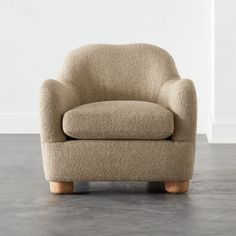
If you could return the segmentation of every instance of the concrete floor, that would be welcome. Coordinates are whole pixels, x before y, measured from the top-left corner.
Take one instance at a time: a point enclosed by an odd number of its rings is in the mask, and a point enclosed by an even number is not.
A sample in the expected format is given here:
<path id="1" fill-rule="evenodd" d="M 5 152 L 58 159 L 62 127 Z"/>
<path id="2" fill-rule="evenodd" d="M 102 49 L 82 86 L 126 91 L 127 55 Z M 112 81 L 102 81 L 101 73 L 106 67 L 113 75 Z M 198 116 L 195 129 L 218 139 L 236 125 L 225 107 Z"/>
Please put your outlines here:
<path id="1" fill-rule="evenodd" d="M 84 183 L 77 186 L 79 194 L 59 196 L 50 194 L 48 185 L 44 178 L 41 159 L 39 135 L 0 135 L 0 236 L 7 236 L 42 236 L 77 235 L 81 236 L 132 235 L 168 235 L 195 236 L 204 235 L 236 235 L 236 145 L 208 145 L 205 136 L 198 136 L 196 153 L 195 172 L 188 194 L 176 195 L 161 193 L 159 185 L 148 185 L 144 183 Z"/>

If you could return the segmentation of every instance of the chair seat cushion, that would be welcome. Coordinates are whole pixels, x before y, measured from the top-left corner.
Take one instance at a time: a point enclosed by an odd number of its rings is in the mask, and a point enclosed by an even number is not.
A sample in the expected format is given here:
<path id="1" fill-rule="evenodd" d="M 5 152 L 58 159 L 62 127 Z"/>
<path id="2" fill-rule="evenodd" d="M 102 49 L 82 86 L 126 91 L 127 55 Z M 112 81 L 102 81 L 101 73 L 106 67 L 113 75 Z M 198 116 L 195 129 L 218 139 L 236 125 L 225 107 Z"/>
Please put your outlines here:
<path id="1" fill-rule="evenodd" d="M 160 105 L 151 102 L 135 101 L 106 101 L 102 102 L 91 103 L 79 106 L 65 113 L 63 119 L 63 132 L 70 137 L 77 139 L 138 139 L 142 140 L 149 139 L 160 140 L 165 139 L 172 135 L 174 130 L 174 116 L 172 112 Z"/>

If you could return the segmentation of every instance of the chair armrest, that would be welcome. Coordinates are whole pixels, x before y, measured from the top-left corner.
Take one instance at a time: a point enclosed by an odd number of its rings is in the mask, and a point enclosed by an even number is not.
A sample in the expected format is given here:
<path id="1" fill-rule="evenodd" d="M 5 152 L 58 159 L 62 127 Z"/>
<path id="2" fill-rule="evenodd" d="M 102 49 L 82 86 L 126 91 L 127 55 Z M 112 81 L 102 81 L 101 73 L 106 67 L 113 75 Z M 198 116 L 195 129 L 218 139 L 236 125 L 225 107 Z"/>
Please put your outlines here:
<path id="1" fill-rule="evenodd" d="M 42 142 L 59 142 L 66 141 L 66 136 L 62 129 L 62 120 L 64 113 L 73 108 L 77 106 L 79 101 L 78 96 L 74 87 L 70 82 L 63 83 L 56 80 L 46 80 L 43 84 L 40 91 L 40 116 L 41 134 L 41 138 Z"/>
<path id="2" fill-rule="evenodd" d="M 174 113 L 174 133 L 171 137 L 172 140 L 177 141 L 184 141 L 195 142 L 196 136 L 197 111 L 197 100 L 195 88 L 193 82 L 189 79 L 179 79 L 177 80 L 171 80 L 166 82 L 162 87 L 159 94 L 158 103 L 164 106 L 170 110 Z"/>

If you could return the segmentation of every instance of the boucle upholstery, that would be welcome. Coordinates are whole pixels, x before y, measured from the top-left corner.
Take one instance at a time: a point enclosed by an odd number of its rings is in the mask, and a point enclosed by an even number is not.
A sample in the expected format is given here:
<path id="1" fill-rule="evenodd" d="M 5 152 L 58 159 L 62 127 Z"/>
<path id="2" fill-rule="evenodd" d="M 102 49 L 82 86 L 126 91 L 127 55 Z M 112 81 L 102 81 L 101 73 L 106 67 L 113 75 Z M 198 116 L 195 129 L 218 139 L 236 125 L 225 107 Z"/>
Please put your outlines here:
<path id="1" fill-rule="evenodd" d="M 173 113 L 164 107 L 155 103 L 138 101 L 106 101 L 104 102 L 99 102 L 82 105 L 70 110 L 64 114 L 63 121 L 63 131 L 69 136 L 78 139 L 151 139 L 156 140 L 165 139 L 173 134 L 174 126 L 174 118 Z"/>
<path id="2" fill-rule="evenodd" d="M 62 118 L 65 112 L 75 107 L 79 104 L 78 100 L 78 96 L 75 89 L 71 83 L 66 82 L 62 83 L 56 80 L 46 80 L 43 84 L 41 88 L 40 95 L 40 112 L 41 134 L 41 138 L 42 142 L 55 142 L 66 141 L 66 136 L 62 129 Z"/>
<path id="3" fill-rule="evenodd" d="M 192 177 L 194 158 L 196 127 L 196 95 L 193 83 L 189 80 L 180 79 L 172 57 L 164 50 L 156 46 L 144 44 L 134 44 L 132 45 L 89 45 L 72 51 L 66 58 L 57 80 L 46 80 L 42 86 L 40 96 L 40 112 L 41 134 L 43 161 L 46 179 L 50 181 L 65 181 L 128 180 L 166 181 L 171 180 L 188 180 Z M 79 140 L 73 140 L 66 133 L 74 121 L 70 124 L 64 121 L 71 110 L 86 104 L 113 100 L 152 102 L 170 111 L 174 117 L 174 127 L 169 127 L 172 131 L 168 140 L 157 140 L 158 134 L 154 129 L 144 134 L 142 139 L 140 135 L 144 130 L 145 123 L 140 126 L 141 130 L 138 134 L 139 140 L 98 140 L 100 134 L 94 130 L 93 135 L 97 135 L 96 140 L 85 140 L 78 134 Z M 155 140 L 144 140 L 152 137 L 149 135 L 155 135 Z M 104 132 L 109 130 L 104 125 Z M 81 115 L 77 120 L 83 120 Z M 108 120 L 108 126 L 113 122 Z M 117 118 L 115 122 L 121 122 Z M 158 130 L 158 120 L 156 130 Z M 62 123 L 64 123 L 64 133 Z"/>
<path id="4" fill-rule="evenodd" d="M 179 80 L 171 80 L 166 82 L 162 87 L 159 96 L 158 103 L 166 107 L 174 113 L 175 121 L 175 129 L 174 133 L 171 138 L 175 141 L 190 141 L 195 142 L 196 133 L 197 115 L 197 103 L 196 94 L 193 82 L 188 79 L 181 79 Z"/>
<path id="5" fill-rule="evenodd" d="M 193 174 L 194 151 L 194 143 L 188 142 L 175 142 L 167 140 L 156 141 L 154 140 L 76 140 L 68 142 L 44 143 L 43 157 L 46 179 L 53 181 L 69 182 L 80 181 L 164 181 L 178 181 L 189 180 Z"/>
<path id="6" fill-rule="evenodd" d="M 72 82 L 76 88 L 80 103 L 83 104 L 100 101 L 117 100 L 135 100 L 157 102 L 159 92 L 163 83 L 171 79 L 179 78 L 179 76 L 172 58 L 165 50 L 155 46 L 143 44 L 132 44 L 130 45 L 90 45 L 82 47 L 71 52 L 66 58 L 65 62 L 58 79 L 62 82 Z"/>

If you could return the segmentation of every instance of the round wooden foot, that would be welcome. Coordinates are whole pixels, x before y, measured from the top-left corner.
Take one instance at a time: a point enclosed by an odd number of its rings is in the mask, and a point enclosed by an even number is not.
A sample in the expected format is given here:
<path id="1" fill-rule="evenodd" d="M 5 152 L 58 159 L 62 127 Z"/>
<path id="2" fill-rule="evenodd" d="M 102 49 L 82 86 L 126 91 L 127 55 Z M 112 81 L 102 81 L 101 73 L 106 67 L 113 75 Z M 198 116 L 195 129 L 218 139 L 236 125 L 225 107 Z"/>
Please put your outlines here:
<path id="1" fill-rule="evenodd" d="M 72 182 L 50 182 L 50 189 L 51 193 L 58 194 L 64 194 L 73 193 L 74 187 L 74 183 Z"/>
<path id="2" fill-rule="evenodd" d="M 188 191 L 189 187 L 189 181 L 168 181 L 170 182 L 165 182 L 165 190 L 169 193 L 184 193 Z"/>

